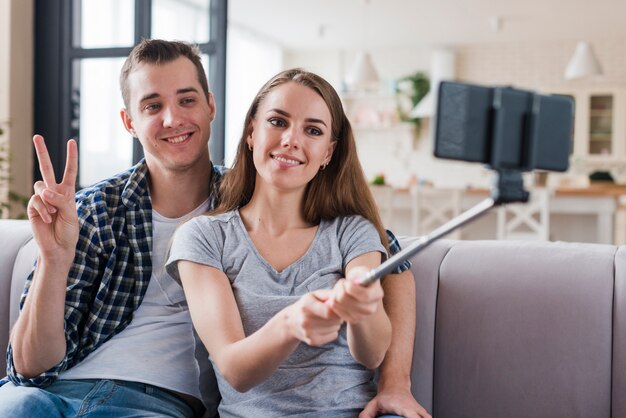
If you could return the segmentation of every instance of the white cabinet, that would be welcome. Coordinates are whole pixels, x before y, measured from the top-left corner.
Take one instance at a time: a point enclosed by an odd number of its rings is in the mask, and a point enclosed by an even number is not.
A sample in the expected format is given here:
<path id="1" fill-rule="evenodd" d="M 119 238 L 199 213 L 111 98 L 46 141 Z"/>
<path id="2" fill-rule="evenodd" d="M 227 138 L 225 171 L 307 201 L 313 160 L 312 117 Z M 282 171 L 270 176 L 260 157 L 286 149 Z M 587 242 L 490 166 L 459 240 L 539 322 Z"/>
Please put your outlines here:
<path id="1" fill-rule="evenodd" d="M 614 113 L 614 107 L 615 97 L 611 94 L 605 94 L 601 95 L 590 95 L 589 110 L 588 153 L 590 156 L 597 155 L 610 155 L 614 153 L 614 148 L 613 144 L 615 136 L 615 126 L 616 119 Z"/>
<path id="2" fill-rule="evenodd" d="M 559 90 L 554 93 L 572 97 L 575 101 L 574 140 L 572 149 L 573 159 L 584 162 L 590 168 L 609 168 L 626 164 L 626 88 L 579 88 L 568 91 Z"/>

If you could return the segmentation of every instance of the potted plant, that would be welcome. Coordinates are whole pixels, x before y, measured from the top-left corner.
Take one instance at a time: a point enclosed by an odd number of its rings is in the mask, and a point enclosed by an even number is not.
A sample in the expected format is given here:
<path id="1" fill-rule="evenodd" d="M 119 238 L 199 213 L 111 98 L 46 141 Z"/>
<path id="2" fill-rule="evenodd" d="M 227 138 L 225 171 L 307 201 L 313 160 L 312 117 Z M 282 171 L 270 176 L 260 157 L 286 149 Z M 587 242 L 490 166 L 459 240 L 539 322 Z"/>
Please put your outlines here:
<path id="1" fill-rule="evenodd" d="M 419 71 L 415 73 L 404 77 L 398 80 L 396 91 L 399 99 L 398 112 L 402 121 L 414 123 L 418 132 L 421 125 L 421 119 L 409 116 L 411 111 L 422 99 L 428 92 L 430 88 L 430 80 L 424 72 Z"/>
<path id="2" fill-rule="evenodd" d="M 26 218 L 25 210 L 28 203 L 28 198 L 12 191 L 9 188 L 10 177 L 9 172 L 10 167 L 9 162 L 10 158 L 8 146 L 1 138 L 4 134 L 4 131 L 0 125 L 0 193 L 5 192 L 6 194 L 0 194 L 0 217 L 5 217 L 12 203 L 17 203 L 22 210 L 17 216 L 17 218 Z"/>
<path id="3" fill-rule="evenodd" d="M 9 179 L 8 149 L 5 143 L 1 138 L 4 134 L 4 130 L 0 126 L 0 214 L 3 214 L 8 208 L 9 203 L 8 200 L 8 195 L 5 194 L 8 187 Z"/>

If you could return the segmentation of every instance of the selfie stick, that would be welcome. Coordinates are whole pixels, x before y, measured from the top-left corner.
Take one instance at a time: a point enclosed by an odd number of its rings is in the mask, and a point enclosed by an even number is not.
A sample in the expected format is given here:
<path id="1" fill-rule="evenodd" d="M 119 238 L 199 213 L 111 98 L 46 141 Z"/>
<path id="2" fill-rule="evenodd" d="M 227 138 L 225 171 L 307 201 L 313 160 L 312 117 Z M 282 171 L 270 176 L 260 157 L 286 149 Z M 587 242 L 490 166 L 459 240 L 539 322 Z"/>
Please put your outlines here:
<path id="1" fill-rule="evenodd" d="M 528 201 L 529 193 L 524 190 L 521 172 L 517 170 L 508 170 L 498 169 L 494 174 L 494 180 L 491 190 L 491 196 L 463 213 L 444 224 L 393 256 L 376 268 L 371 270 L 363 277 L 357 280 L 358 284 L 368 285 L 388 274 L 410 257 L 418 253 L 438 239 L 481 216 L 494 207 L 508 203 Z"/>

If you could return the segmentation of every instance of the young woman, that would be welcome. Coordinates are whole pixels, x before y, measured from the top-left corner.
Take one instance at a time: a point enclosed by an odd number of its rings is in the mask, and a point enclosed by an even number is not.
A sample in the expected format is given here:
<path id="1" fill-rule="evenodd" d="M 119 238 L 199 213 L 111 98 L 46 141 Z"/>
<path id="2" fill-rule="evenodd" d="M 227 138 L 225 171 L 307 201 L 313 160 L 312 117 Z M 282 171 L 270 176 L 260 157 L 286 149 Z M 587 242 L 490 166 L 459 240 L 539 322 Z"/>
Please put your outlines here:
<path id="1" fill-rule="evenodd" d="M 383 244 L 387 239 L 358 161 L 353 134 L 337 93 L 330 84 L 318 76 L 298 69 L 281 72 L 263 86 L 249 109 L 233 169 L 226 175 L 221 188 L 222 204 L 209 216 L 202 216 L 185 223 L 175 235 L 168 262 L 168 271 L 182 282 L 195 328 L 209 352 L 216 371 L 221 394 L 220 416 L 309 416 L 355 417 L 376 393 L 372 372 L 382 361 L 391 339 L 391 327 L 382 304 L 383 292 L 379 282 L 364 288 L 353 281 L 379 264 L 387 252 Z"/>

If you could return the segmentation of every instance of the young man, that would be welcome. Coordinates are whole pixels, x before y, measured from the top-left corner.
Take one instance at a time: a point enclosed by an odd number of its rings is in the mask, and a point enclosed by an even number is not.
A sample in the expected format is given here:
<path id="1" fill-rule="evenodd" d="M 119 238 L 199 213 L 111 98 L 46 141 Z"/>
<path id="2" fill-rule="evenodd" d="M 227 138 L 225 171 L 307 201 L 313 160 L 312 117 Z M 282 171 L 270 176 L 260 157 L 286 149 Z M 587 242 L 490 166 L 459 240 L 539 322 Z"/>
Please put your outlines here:
<path id="1" fill-rule="evenodd" d="M 203 402 L 211 416 L 219 400 L 204 349 L 195 338 L 182 288 L 164 272 L 167 248 L 177 224 L 216 206 L 223 168 L 211 165 L 208 148 L 211 122 L 215 115 L 215 104 L 197 50 L 184 43 L 148 39 L 133 49 L 122 70 L 120 82 L 125 108 L 120 112 L 126 129 L 141 142 L 146 159 L 128 171 L 76 193 L 77 150 L 75 141 L 69 141 L 64 179 L 57 184 L 42 136 L 33 137 L 44 181 L 35 183 L 35 193 L 29 204 L 28 213 L 40 252 L 36 269 L 28 279 L 22 300 L 22 312 L 12 332 L 7 357 L 9 382 L 0 388 L 0 416 L 59 416 L 87 414 L 106 416 L 192 416 L 202 414 Z M 409 271 L 385 281 L 386 305 L 394 326 L 394 341 L 382 370 L 380 392 L 361 416 L 369 417 L 383 411 L 412 416 L 428 416 L 410 395 L 408 378 L 414 325 L 414 292 L 405 290 L 414 283 Z M 398 321 L 398 314 L 408 306 L 409 315 Z"/>

